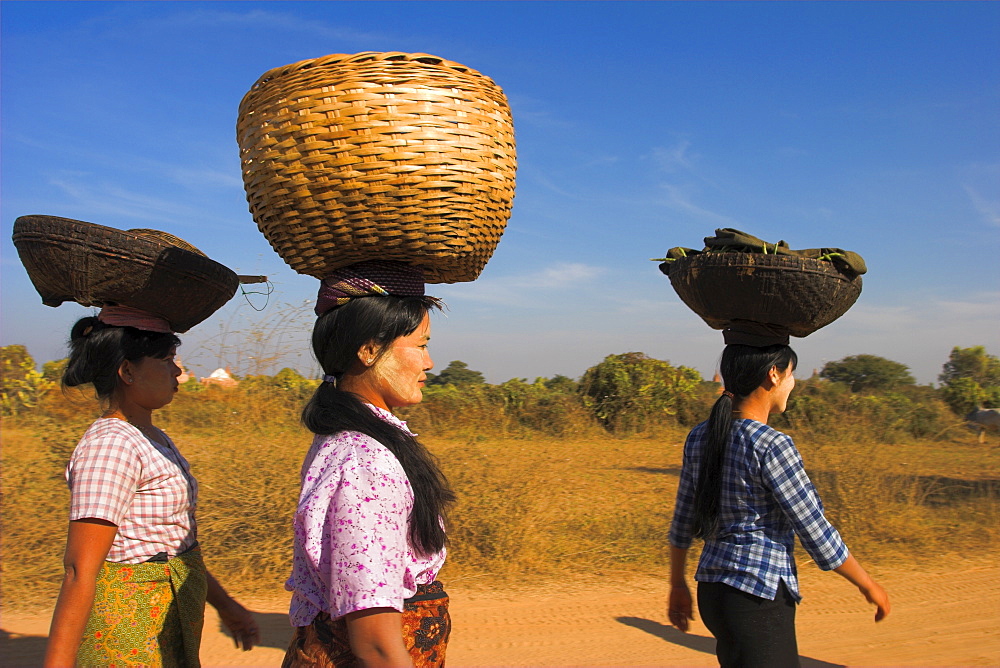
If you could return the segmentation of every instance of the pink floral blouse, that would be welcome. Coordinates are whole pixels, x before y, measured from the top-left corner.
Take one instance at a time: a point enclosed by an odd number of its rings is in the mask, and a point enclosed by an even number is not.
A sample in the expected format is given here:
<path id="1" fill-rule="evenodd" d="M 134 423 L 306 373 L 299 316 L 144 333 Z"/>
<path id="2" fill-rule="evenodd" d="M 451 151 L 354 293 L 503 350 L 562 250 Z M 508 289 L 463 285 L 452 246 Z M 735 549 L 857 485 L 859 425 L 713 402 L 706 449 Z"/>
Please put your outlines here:
<path id="1" fill-rule="evenodd" d="M 413 496 L 407 476 L 395 456 L 383 445 L 366 435 L 355 432 L 342 432 L 332 435 L 316 435 L 301 470 L 302 487 L 294 522 L 294 556 L 292 573 L 284 587 L 293 593 L 289 611 L 291 624 L 296 627 L 309 625 L 319 612 L 327 612 L 334 620 L 356 610 L 385 607 L 403 611 L 403 600 L 414 595 L 418 585 L 432 582 L 445 561 L 446 551 L 427 557 L 414 553 L 407 539 Z M 372 410 L 382 419 L 407 431 L 406 424 L 388 412 L 372 406 Z"/>

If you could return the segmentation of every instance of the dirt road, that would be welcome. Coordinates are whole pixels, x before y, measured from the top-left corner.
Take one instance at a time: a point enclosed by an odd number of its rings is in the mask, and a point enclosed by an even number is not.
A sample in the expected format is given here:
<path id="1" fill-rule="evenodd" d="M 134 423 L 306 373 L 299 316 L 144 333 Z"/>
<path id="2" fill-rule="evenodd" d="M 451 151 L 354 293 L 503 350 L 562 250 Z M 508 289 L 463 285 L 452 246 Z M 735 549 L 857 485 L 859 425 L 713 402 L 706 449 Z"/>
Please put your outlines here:
<path id="1" fill-rule="evenodd" d="M 454 631 L 448 653 L 448 666 L 715 666 L 713 638 L 699 621 L 686 636 L 665 625 L 665 580 L 645 578 L 594 577 L 553 584 L 520 595 L 483 589 L 482 583 L 450 582 Z M 890 593 L 894 610 L 888 620 L 876 625 L 872 620 L 873 612 L 853 587 L 835 574 L 821 573 L 809 564 L 801 566 L 804 600 L 798 611 L 798 638 L 804 668 L 839 666 L 969 666 L 1000 665 L 1000 566 L 955 564 L 951 571 L 880 570 L 874 573 Z M 289 634 L 284 598 L 255 601 L 264 633 L 264 645 L 248 653 L 238 652 L 220 631 L 217 619 L 209 608 L 201 657 L 205 666 L 279 666 Z M 0 615 L 0 665 L 11 667 L 40 665 L 50 611 L 35 614 L 13 613 Z"/>

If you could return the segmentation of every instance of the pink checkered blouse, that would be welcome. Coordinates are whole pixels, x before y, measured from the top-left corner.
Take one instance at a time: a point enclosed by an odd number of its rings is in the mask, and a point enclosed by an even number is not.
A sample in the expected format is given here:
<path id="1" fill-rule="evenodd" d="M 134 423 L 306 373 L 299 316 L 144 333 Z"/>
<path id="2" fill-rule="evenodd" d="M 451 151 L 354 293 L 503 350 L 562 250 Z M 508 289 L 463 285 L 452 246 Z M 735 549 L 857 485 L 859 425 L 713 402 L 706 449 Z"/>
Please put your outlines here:
<path id="1" fill-rule="evenodd" d="M 76 447 L 65 472 L 71 493 L 70 520 L 93 518 L 105 520 L 118 526 L 118 532 L 106 560 L 118 563 L 140 563 L 161 552 L 174 556 L 189 549 L 197 540 L 195 513 L 198 487 L 189 470 L 189 464 L 161 430 L 163 444 L 150 440 L 137 428 L 125 420 L 114 418 L 100 418 L 93 423 Z"/>

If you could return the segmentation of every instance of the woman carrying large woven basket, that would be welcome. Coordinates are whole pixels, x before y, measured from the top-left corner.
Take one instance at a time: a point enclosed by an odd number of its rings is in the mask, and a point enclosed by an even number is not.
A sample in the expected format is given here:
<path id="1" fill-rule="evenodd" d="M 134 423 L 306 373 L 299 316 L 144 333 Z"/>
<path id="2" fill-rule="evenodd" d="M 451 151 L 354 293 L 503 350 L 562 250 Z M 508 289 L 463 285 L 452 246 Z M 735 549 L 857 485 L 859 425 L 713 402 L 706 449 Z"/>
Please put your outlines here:
<path id="1" fill-rule="evenodd" d="M 199 666 L 199 649 L 206 601 L 215 607 L 237 643 L 247 650 L 260 641 L 257 625 L 251 613 L 231 597 L 205 568 L 199 547 L 195 511 L 198 487 L 187 463 L 170 438 L 153 424 L 153 412 L 172 402 L 181 372 L 173 357 L 180 342 L 167 321 L 134 308 L 107 305 L 98 316 L 81 318 L 72 329 L 70 358 L 62 382 L 69 387 L 92 384 L 105 409 L 76 446 L 66 471 L 71 493 L 70 521 L 64 561 L 66 572 L 54 612 L 45 659 L 45 666 Z"/>
<path id="2" fill-rule="evenodd" d="M 799 666 L 794 624 L 795 606 L 800 599 L 793 552 L 796 535 L 821 570 L 834 570 L 856 586 L 868 602 L 877 606 L 875 621 L 881 620 L 891 611 L 887 594 L 866 572 L 848 550 L 836 529 L 825 518 L 822 504 L 804 469 L 802 459 L 790 437 L 766 425 L 770 415 L 783 412 L 794 383 L 793 371 L 798 358 L 789 346 L 782 344 L 758 346 L 731 344 L 726 346 L 720 367 L 724 388 L 707 421 L 696 426 L 688 435 L 669 540 L 671 545 L 671 590 L 668 607 L 669 622 L 683 632 L 693 617 L 692 599 L 685 577 L 686 553 L 694 537 L 706 541 L 696 573 L 698 605 L 703 620 L 717 640 L 716 651 L 721 667 Z"/>
<path id="3" fill-rule="evenodd" d="M 402 263 L 369 261 L 336 270 L 321 284 L 312 339 L 313 349 L 325 376 L 303 413 L 303 422 L 315 435 L 301 470 L 302 488 L 294 521 L 294 569 L 285 587 L 293 593 L 289 618 L 296 629 L 282 666 L 443 666 L 450 627 L 447 595 L 436 577 L 446 558 L 444 516 L 454 497 L 433 457 L 390 409 L 417 404 L 432 361 L 427 348 L 430 337 L 429 311 L 439 307 L 437 299 L 425 296 L 421 270 Z"/>

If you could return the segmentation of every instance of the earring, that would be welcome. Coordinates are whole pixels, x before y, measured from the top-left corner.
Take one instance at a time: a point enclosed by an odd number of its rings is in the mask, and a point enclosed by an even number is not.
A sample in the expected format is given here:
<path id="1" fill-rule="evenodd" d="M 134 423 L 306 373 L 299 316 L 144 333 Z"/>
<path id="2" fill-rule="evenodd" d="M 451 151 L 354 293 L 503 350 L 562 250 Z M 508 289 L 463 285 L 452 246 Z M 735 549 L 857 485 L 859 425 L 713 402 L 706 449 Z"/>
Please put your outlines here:
<path id="1" fill-rule="evenodd" d="M 370 366 L 373 364 L 374 360 L 374 358 L 369 358 L 367 361 L 367 365 Z"/>

